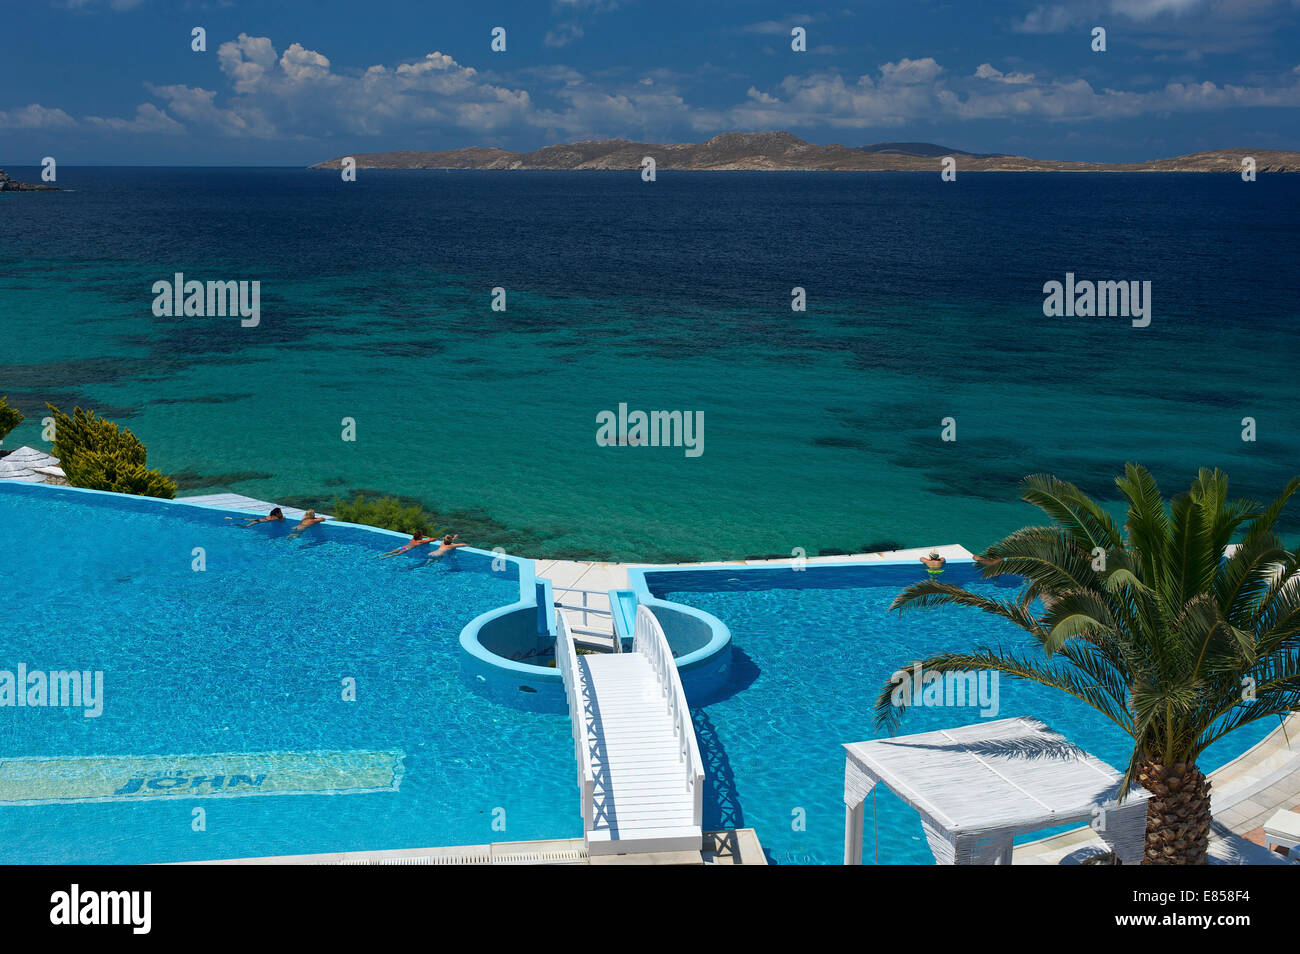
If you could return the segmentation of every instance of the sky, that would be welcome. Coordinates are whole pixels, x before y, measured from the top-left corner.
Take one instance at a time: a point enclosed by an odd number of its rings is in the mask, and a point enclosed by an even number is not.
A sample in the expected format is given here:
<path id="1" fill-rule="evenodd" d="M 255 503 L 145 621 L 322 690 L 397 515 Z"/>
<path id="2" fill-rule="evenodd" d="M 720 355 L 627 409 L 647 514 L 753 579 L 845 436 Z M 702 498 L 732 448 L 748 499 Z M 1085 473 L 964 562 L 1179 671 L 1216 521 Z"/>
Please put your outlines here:
<path id="1" fill-rule="evenodd" d="M 444 149 L 486 144 L 523 152 L 559 142 L 618 137 L 651 142 L 697 142 L 728 131 L 787 130 L 811 142 L 861 145 L 882 141 L 930 141 L 955 149 L 1094 161 L 1137 161 L 1215 148 L 1300 149 L 1300 0 L 894 0 L 815 6 L 724 0 L 535 0 L 525 3 L 338 0 L 0 0 L 0 164 L 34 165 L 49 154 L 66 164 L 299 166 L 341 155 L 401 149 Z M 192 50 L 194 27 L 205 30 L 206 51 Z M 505 51 L 491 49 L 496 27 L 505 30 Z M 792 49 L 794 29 L 805 31 L 805 50 Z M 1097 27 L 1105 30 L 1106 51 L 1093 50 Z"/>

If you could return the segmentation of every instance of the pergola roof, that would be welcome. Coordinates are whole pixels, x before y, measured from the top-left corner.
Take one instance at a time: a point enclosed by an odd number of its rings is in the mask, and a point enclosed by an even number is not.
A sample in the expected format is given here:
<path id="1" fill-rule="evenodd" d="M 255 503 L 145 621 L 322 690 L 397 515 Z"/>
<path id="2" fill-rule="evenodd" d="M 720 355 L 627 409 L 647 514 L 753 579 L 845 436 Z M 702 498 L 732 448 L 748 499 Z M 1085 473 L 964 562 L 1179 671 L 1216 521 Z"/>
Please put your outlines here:
<path id="1" fill-rule="evenodd" d="M 1115 801 L 1122 776 L 1115 768 L 1087 753 L 1038 720 L 1023 717 L 846 745 L 845 803 L 852 809 L 859 806 L 877 782 L 882 782 L 919 812 L 937 857 L 943 853 L 935 838 L 956 847 L 959 860 L 963 843 L 970 843 L 977 854 L 996 842 L 1009 850 L 1010 838 L 1016 834 L 1062 824 L 1090 821 L 1103 812 L 1118 823 L 1113 830 L 1133 828 L 1145 817 L 1145 801 L 1151 796 L 1143 789 L 1134 786 L 1121 806 Z"/>

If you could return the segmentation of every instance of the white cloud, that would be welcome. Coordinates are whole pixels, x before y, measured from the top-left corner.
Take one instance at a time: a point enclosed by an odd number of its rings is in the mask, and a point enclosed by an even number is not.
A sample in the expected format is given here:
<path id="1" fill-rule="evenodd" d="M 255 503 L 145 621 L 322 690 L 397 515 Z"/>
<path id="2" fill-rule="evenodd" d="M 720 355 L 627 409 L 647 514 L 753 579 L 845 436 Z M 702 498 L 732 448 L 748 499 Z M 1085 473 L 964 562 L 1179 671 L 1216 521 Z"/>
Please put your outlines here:
<path id="1" fill-rule="evenodd" d="M 931 56 L 915 60 L 904 58 L 895 63 L 885 63 L 880 66 L 881 83 L 905 84 L 930 83 L 944 70 Z"/>
<path id="2" fill-rule="evenodd" d="M 297 43 L 292 43 L 280 60 L 280 67 L 291 82 L 323 79 L 329 75 L 330 67 L 330 60 L 318 52 L 307 50 Z"/>
<path id="3" fill-rule="evenodd" d="M 129 120 L 120 118 L 105 118 L 94 116 L 86 116 L 83 121 L 89 126 L 97 129 L 118 132 L 153 133 L 176 133 L 183 132 L 185 127 L 152 103 L 138 105 L 135 117 Z"/>
<path id="4" fill-rule="evenodd" d="M 266 37 L 251 37 L 241 33 L 237 40 L 221 44 L 217 52 L 220 69 L 234 80 L 234 90 L 239 93 L 251 92 L 258 87 L 269 72 L 273 71 L 276 65 L 276 54 L 270 39 Z"/>
<path id="5" fill-rule="evenodd" d="M 76 126 L 76 120 L 60 108 L 48 109 L 38 104 L 30 104 L 22 108 L 8 111 L 0 111 L 0 128 L 21 129 L 56 129 Z"/>
<path id="6" fill-rule="evenodd" d="M 738 28 L 738 32 L 750 34 L 775 36 L 779 35 L 789 36 L 793 27 L 798 26 L 807 26 L 815 22 L 815 17 L 804 14 L 790 16 L 783 20 L 766 20 L 745 25 Z"/>
<path id="7" fill-rule="evenodd" d="M 545 45 L 551 47 L 562 47 L 584 36 L 584 30 L 575 23 L 561 23 L 553 30 L 548 31 L 544 37 Z"/>
<path id="8" fill-rule="evenodd" d="M 986 79 L 1009 84 L 1017 85 L 1031 83 L 1035 78 L 1034 74 L 1028 74 L 1016 72 L 1010 73 L 1004 73 L 998 70 L 988 63 L 984 63 L 979 66 L 973 75 L 977 78 Z"/>
<path id="9" fill-rule="evenodd" d="M 1166 13 L 1181 15 L 1204 5 L 1204 0 L 1111 0 L 1110 7 L 1113 12 L 1119 13 L 1139 21 L 1152 19 Z"/>
<path id="10" fill-rule="evenodd" d="M 1021 20 L 1012 25 L 1013 32 L 1032 34 L 1062 34 L 1070 27 L 1086 19 L 1088 14 L 1077 11 L 1072 11 L 1061 5 L 1039 6 L 1030 12 Z"/>
<path id="11" fill-rule="evenodd" d="M 1259 107 L 1300 107 L 1300 71 L 1293 71 L 1281 85 L 1260 87 L 1202 82 L 1172 82 L 1156 90 L 1137 92 L 1095 88 L 1084 79 L 1042 81 L 1030 74 L 1004 73 L 983 63 L 969 79 L 948 81 L 939 76 L 943 69 L 936 63 L 919 68 L 907 60 L 881 66 L 879 82 L 866 74 L 851 82 L 834 72 L 785 77 L 778 98 L 751 87 L 746 101 L 723 113 L 729 128 L 802 128 L 822 126 L 850 128 L 897 125 L 941 116 L 961 120 L 1024 118 L 1050 122 L 1083 122 L 1180 112 L 1206 112 Z M 934 77 L 930 82 L 899 82 L 897 77 L 925 74 Z"/>
<path id="12" fill-rule="evenodd" d="M 1269 106 L 1300 106 L 1300 67 L 1285 73 L 1273 86 L 1218 85 L 1188 77 L 1139 92 L 1094 87 L 1083 79 L 1050 80 L 981 63 L 972 73 L 951 73 L 930 56 L 882 63 L 874 73 L 848 77 L 829 69 L 789 75 L 768 89 L 750 84 L 740 100 L 708 107 L 689 101 L 684 91 L 705 82 L 700 75 L 684 76 L 665 71 L 629 76 L 626 81 L 594 80 L 566 66 L 522 68 L 510 82 L 459 63 L 450 55 L 437 50 L 413 61 L 362 68 L 334 66 L 326 55 L 293 42 L 280 54 L 269 38 L 240 35 L 217 50 L 224 88 L 215 90 L 178 84 L 147 86 L 158 102 L 142 104 L 129 118 L 74 117 L 36 104 L 0 114 L 0 128 L 87 128 L 112 133 L 190 132 L 265 139 L 335 139 L 354 142 L 356 137 L 422 135 L 432 128 L 458 146 L 499 141 L 508 135 L 525 141 L 620 137 L 662 140 L 687 130 L 712 135 L 725 130 L 889 127 L 938 118 L 965 120 L 1020 118 L 1051 122 L 1080 122 L 1147 115 Z"/>

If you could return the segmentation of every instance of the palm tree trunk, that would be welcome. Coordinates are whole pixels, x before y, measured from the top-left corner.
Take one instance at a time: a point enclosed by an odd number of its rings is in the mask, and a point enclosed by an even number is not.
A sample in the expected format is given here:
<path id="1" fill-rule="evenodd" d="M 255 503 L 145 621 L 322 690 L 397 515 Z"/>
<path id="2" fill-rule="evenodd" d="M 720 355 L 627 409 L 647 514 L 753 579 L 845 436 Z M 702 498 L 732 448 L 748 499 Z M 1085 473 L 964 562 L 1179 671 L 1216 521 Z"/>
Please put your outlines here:
<path id="1" fill-rule="evenodd" d="M 1140 768 L 1137 782 L 1152 795 L 1148 803 L 1144 864 L 1155 865 L 1198 865 L 1206 863 L 1211 820 L 1209 782 L 1195 763 L 1177 763 L 1167 766 L 1148 760 Z"/>

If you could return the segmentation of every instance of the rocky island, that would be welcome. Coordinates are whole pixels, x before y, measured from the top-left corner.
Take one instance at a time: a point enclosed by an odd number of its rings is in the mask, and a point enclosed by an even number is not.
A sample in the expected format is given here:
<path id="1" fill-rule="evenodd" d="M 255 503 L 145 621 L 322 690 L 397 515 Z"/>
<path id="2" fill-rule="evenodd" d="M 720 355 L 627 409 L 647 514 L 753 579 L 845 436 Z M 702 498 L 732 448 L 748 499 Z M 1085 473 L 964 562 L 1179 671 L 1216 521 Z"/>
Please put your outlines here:
<path id="1" fill-rule="evenodd" d="M 580 142 L 548 146 L 526 154 L 482 146 L 440 151 L 401 151 L 352 155 L 358 169 L 609 170 L 639 170 L 644 157 L 653 156 L 658 170 L 887 171 L 937 171 L 941 157 L 953 156 L 962 172 L 1210 172 L 1241 173 L 1243 157 L 1254 157 L 1257 172 L 1300 172 L 1300 151 L 1237 148 L 1208 151 L 1135 163 L 1104 163 L 1036 159 L 1012 155 L 971 153 L 932 144 L 912 142 L 880 143 L 857 147 L 812 144 L 786 131 L 753 133 L 725 133 L 701 143 L 655 144 L 618 139 Z M 315 169 L 340 169 L 343 156 L 311 165 Z"/>
<path id="2" fill-rule="evenodd" d="M 31 191 L 61 191 L 58 187 L 49 185 L 39 184 L 31 184 L 17 181 L 8 176 L 3 170 L 0 170 L 0 192 Z"/>

